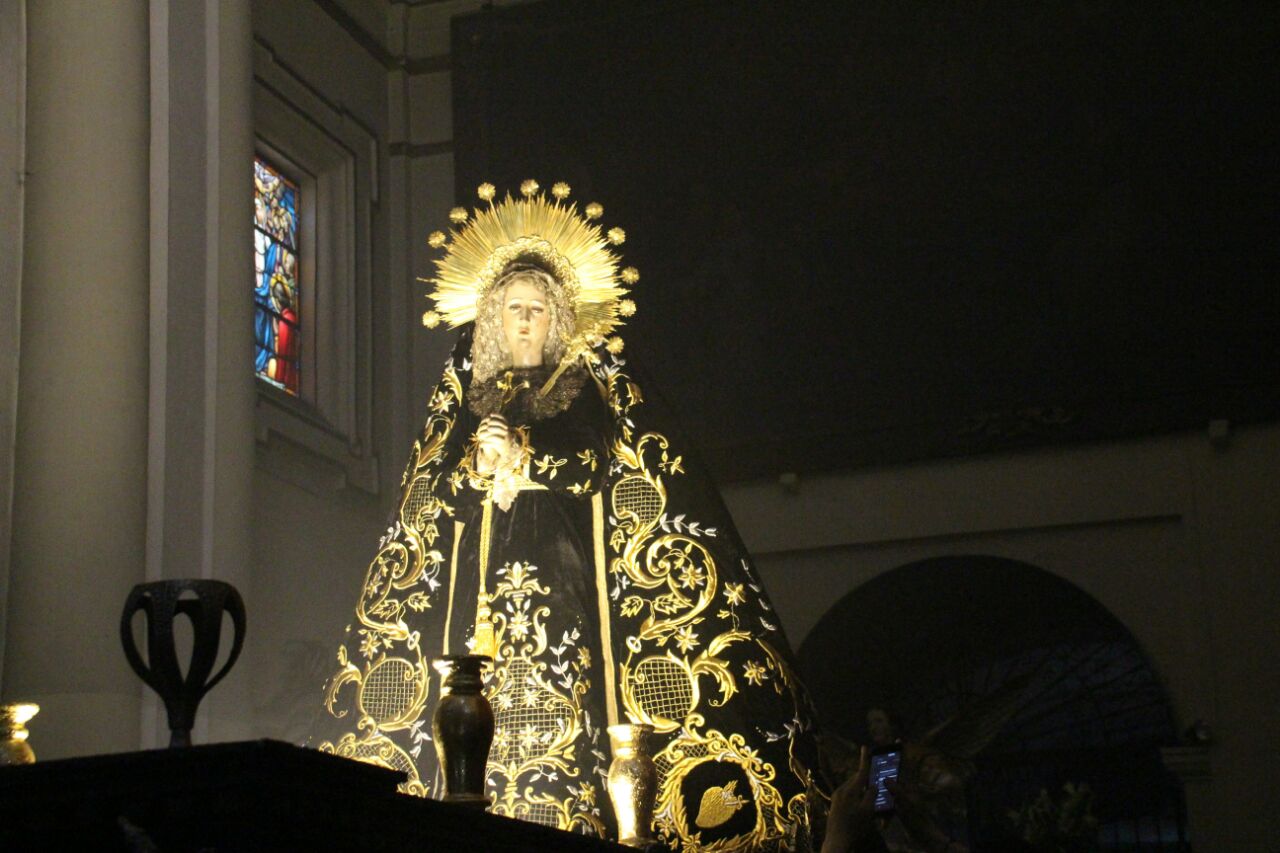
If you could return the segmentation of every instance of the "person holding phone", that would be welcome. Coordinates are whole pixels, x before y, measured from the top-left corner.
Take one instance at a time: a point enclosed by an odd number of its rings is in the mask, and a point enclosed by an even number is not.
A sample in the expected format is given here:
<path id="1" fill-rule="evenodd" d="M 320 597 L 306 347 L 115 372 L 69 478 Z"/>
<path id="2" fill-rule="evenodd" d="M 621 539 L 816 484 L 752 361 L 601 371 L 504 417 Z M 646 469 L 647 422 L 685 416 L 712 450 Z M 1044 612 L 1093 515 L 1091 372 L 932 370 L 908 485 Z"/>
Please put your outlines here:
<path id="1" fill-rule="evenodd" d="M 862 747 L 858 771 L 833 792 L 821 853 L 878 853 L 887 849 L 876 828 L 874 812 L 875 791 L 868 783 L 870 762 L 868 748 Z"/>
<path id="2" fill-rule="evenodd" d="M 837 789 L 833 794 L 821 853 L 880 853 L 889 850 L 881 830 L 895 824 L 900 829 L 895 834 L 904 835 L 913 848 L 931 853 L 969 853 L 968 846 L 946 837 L 921 810 L 909 785 L 902 785 L 899 777 L 902 757 L 901 743 L 880 745 L 872 750 L 862 747 L 858 771 Z"/>

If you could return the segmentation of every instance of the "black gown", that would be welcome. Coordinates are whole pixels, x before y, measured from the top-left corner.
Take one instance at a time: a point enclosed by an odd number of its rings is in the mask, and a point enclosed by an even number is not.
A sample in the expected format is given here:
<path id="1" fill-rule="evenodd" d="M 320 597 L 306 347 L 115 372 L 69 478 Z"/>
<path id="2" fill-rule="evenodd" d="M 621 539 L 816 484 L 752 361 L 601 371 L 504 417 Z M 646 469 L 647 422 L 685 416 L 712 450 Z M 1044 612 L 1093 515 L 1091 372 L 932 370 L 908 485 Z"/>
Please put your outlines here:
<path id="1" fill-rule="evenodd" d="M 410 775 L 404 790 L 433 797 L 442 793 L 429 723 L 441 679 L 428 665 L 436 655 L 464 653 L 473 641 L 482 567 L 498 655 L 486 689 L 497 723 L 486 776 L 496 813 L 615 839 L 617 830 L 604 784 L 610 758 L 608 724 L 631 721 L 653 724 L 652 748 L 660 776 L 655 831 L 672 849 L 719 851 L 808 849 L 816 751 L 811 713 L 778 622 L 712 484 L 670 440 L 620 359 L 602 350 L 591 369 L 567 374 L 556 387 L 577 392 L 540 411 L 529 390 L 516 393 L 503 409 L 524 450 L 501 507 L 471 463 L 480 415 L 471 409 L 471 387 L 469 326 L 455 348 L 407 467 L 400 506 L 372 564 L 326 691 L 326 714 L 315 739 L 321 749 L 401 769 Z"/>

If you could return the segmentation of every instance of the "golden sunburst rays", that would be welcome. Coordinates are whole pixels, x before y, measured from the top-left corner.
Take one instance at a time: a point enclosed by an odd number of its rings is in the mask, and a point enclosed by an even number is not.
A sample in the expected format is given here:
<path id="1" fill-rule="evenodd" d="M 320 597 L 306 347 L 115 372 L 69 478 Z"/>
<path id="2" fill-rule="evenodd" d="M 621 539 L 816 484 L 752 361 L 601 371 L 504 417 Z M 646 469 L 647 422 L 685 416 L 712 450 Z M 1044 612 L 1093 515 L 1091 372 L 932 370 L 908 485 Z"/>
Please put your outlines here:
<path id="1" fill-rule="evenodd" d="M 449 215 L 456 227 L 445 237 L 442 232 L 433 232 L 428 241 L 432 248 L 443 248 L 446 255 L 436 261 L 435 289 L 428 295 L 436 304 L 424 317 L 424 324 L 433 328 L 442 321 L 453 328 L 475 320 L 478 304 L 508 265 L 519 258 L 534 258 L 558 280 L 574 310 L 575 325 L 570 348 L 579 350 L 599 343 L 635 311 L 634 302 L 622 299 L 639 277 L 634 267 L 621 268 L 621 259 L 612 248 L 621 244 L 621 228 L 607 229 L 597 222 L 603 209 L 596 203 L 587 205 L 587 215 L 580 214 L 575 203 L 568 203 L 569 184 L 555 182 L 549 200 L 532 178 L 521 183 L 522 198 L 509 194 L 495 203 L 496 189 L 491 183 L 481 184 L 476 194 L 487 204 L 468 215 L 464 209 L 456 208 Z"/>

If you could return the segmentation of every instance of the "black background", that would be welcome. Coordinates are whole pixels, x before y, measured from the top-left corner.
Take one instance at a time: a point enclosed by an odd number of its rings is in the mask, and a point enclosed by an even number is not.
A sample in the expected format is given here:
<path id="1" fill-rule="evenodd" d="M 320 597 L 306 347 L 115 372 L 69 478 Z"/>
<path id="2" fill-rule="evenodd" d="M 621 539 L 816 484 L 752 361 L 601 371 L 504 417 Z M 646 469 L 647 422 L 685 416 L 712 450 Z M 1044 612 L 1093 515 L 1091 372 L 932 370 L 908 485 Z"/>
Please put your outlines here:
<path id="1" fill-rule="evenodd" d="M 1280 299 L 1277 295 L 1276 7 L 1269 4 L 971 4 L 937 3 L 784 4 L 548 1 L 455 19 L 453 61 L 458 199 L 472 205 L 481 180 L 514 190 L 522 178 L 569 181 L 577 201 L 604 203 L 606 224 L 627 229 L 624 259 L 642 272 L 635 294 L 640 310 L 623 334 L 721 481 L 795 470 L 828 469 L 1204 426 L 1212 418 L 1257 422 L 1280 415 Z"/>

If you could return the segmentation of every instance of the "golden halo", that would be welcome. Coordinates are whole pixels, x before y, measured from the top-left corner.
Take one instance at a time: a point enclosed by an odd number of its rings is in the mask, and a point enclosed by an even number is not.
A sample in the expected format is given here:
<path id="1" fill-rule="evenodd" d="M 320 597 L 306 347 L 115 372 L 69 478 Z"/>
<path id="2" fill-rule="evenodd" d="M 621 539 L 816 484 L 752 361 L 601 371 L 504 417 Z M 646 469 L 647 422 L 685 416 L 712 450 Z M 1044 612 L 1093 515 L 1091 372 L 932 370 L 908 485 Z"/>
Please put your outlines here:
<path id="1" fill-rule="evenodd" d="M 548 199 L 534 180 L 521 183 L 522 198 L 513 198 L 509 192 L 499 203 L 492 202 L 495 191 L 491 184 L 481 184 L 478 194 L 489 205 L 476 209 L 470 219 L 462 219 L 456 207 L 450 217 L 457 227 L 445 242 L 432 235 L 431 246 L 444 249 L 446 255 L 435 262 L 437 269 L 430 298 L 440 319 L 452 329 L 475 320 L 479 303 L 510 264 L 521 258 L 534 258 L 558 281 L 574 310 L 575 326 L 569 340 L 571 350 L 580 352 L 602 340 L 634 312 L 634 302 L 622 299 L 628 292 L 626 285 L 639 279 L 633 267 L 620 271 L 621 259 L 612 248 L 620 243 L 621 228 L 605 229 L 579 212 L 576 204 L 566 203 L 568 186 L 562 183 L 553 184 L 553 198 Z M 587 205 L 589 213 L 597 212 L 599 204 Z"/>

